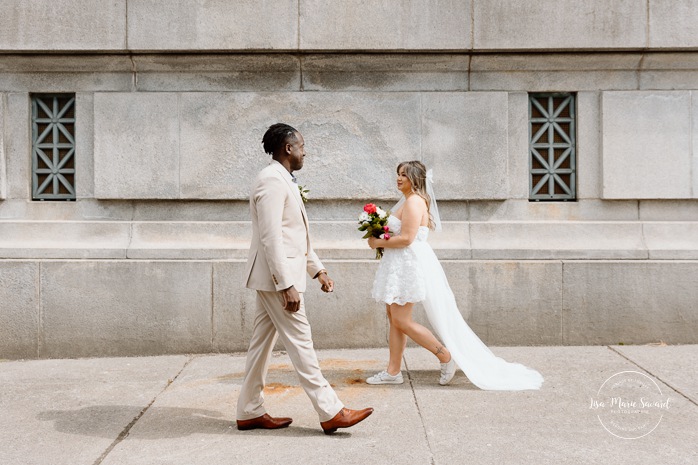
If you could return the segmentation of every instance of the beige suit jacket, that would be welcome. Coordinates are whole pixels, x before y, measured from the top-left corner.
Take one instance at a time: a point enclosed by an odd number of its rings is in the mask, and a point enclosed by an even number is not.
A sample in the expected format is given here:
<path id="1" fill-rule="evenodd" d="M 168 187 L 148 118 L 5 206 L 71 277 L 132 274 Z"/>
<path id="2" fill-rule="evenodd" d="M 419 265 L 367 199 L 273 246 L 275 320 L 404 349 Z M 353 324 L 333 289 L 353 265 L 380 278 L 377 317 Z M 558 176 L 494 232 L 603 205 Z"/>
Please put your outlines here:
<path id="1" fill-rule="evenodd" d="M 304 292 L 306 288 L 306 274 L 313 277 L 324 267 L 311 247 L 309 235 L 309 226 L 305 209 L 298 187 L 293 181 L 289 172 L 278 161 L 272 160 L 271 164 L 262 170 L 254 181 L 250 196 L 250 207 L 253 231 L 250 250 L 245 277 L 245 284 L 247 288 L 265 291 L 279 291 L 294 286 L 298 292 Z"/>

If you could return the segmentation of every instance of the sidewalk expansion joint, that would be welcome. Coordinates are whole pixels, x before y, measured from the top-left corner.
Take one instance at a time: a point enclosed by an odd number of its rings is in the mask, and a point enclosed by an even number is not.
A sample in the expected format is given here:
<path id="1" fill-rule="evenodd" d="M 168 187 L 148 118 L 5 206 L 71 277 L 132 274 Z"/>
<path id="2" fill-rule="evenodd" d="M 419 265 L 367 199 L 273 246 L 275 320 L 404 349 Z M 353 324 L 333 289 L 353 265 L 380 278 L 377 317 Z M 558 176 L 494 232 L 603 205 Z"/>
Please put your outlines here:
<path id="1" fill-rule="evenodd" d="M 652 372 L 643 367 L 633 360 L 621 352 L 610 346 L 605 346 L 609 349 L 619 355 L 633 364 L 650 375 L 657 379 L 666 385 L 671 389 L 694 405 L 698 407 L 698 402 L 682 392 L 677 388 L 663 378 Z"/>
<path id="2" fill-rule="evenodd" d="M 408 366 L 406 358 L 403 355 L 403 361 L 405 365 L 407 376 L 413 397 L 417 411 L 423 430 L 425 439 L 429 450 L 430 458 L 430 465 L 436 465 L 435 463 L 433 450 L 429 438 L 426 427 L 418 401 L 415 390 L 409 367 Z"/>
<path id="3" fill-rule="evenodd" d="M 158 393 L 154 397 L 148 405 L 142 409 L 138 415 L 126 426 L 112 443 L 101 455 L 94 463 L 93 465 L 100 465 L 104 461 L 114 448 L 128 436 L 132 428 L 155 402 L 161 394 L 165 392 L 169 387 L 181 374 L 184 370 L 196 356 L 190 356 L 176 375 L 172 378 L 168 380 L 166 386 Z"/>

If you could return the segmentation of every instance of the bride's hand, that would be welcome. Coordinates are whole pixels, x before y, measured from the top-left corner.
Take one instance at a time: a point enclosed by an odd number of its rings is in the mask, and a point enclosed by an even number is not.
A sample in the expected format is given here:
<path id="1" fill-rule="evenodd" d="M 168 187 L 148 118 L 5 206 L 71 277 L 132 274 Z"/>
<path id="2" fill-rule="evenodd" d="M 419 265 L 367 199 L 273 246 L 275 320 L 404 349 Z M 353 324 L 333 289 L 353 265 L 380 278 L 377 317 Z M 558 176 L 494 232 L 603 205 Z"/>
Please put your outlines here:
<path id="1" fill-rule="evenodd" d="M 377 244 L 376 243 L 378 239 L 374 237 L 370 237 L 369 239 L 368 237 L 368 244 L 371 249 L 375 249 L 377 248 Z"/>

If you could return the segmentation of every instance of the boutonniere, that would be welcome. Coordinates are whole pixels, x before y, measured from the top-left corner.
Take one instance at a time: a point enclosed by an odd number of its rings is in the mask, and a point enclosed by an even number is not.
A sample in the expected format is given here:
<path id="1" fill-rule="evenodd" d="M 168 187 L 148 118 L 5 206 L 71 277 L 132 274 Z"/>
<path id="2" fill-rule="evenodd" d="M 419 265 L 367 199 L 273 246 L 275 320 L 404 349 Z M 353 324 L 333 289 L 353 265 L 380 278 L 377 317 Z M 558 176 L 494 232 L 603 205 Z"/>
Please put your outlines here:
<path id="1" fill-rule="evenodd" d="M 303 202 L 306 203 L 308 202 L 308 195 L 310 191 L 310 190 L 301 185 L 298 185 L 299 192 Z"/>

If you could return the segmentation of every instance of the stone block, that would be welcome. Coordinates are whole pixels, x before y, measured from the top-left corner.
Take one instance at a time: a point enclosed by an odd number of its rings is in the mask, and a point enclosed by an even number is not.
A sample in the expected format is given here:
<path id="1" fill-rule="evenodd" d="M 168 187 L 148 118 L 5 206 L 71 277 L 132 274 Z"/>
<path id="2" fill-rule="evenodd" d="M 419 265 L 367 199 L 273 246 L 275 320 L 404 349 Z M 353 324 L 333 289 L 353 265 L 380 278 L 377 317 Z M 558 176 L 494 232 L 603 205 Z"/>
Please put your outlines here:
<path id="1" fill-rule="evenodd" d="M 39 263 L 0 260 L 0 359 L 36 358 L 38 353 L 38 337 L 40 328 L 39 289 L 38 285 Z"/>
<path id="2" fill-rule="evenodd" d="M 349 0 L 341 2 L 328 2 L 320 0 L 300 0 L 300 50 L 462 50 L 471 48 L 471 0 L 454 2 L 450 0 L 411 0 L 404 2 L 393 0 L 385 2 L 367 2 L 360 0 Z"/>
<path id="3" fill-rule="evenodd" d="M 252 230 L 250 222 L 134 222 L 132 228 L 132 236 L 127 256 L 132 259 L 217 259 L 246 258 L 248 254 Z"/>
<path id="4" fill-rule="evenodd" d="M 466 286 L 470 310 L 468 322 L 471 327 L 486 344 L 499 345 L 559 345 L 562 341 L 562 263 L 555 261 L 471 261 L 458 264 L 463 270 L 463 277 L 459 280 L 450 279 L 452 286 Z"/>
<path id="5" fill-rule="evenodd" d="M 80 74 L 113 73 L 133 73 L 133 61 L 127 56 L 109 53 L 84 55 L 68 54 L 61 54 L 5 54 L 0 64 L 0 74 L 12 74 L 16 73 L 31 74 L 76 73 Z"/>
<path id="6" fill-rule="evenodd" d="M 467 323 L 486 344 L 501 345 L 526 345 L 559 344 L 561 340 L 561 263 L 554 262 L 516 261 L 452 261 L 448 260 L 441 263 L 455 297 L 459 311 Z M 431 329 L 421 305 L 417 305 L 414 314 L 415 320 Z"/>
<path id="7" fill-rule="evenodd" d="M 698 218 L 698 203 L 694 200 L 643 200 L 639 202 L 639 219 L 645 221 L 696 221 Z"/>
<path id="8" fill-rule="evenodd" d="M 31 157 L 32 150 L 31 143 L 31 106 L 28 93 L 8 93 L 6 95 L 4 140 L 6 171 L 6 199 L 21 199 L 26 200 L 31 199 L 32 195 L 31 186 L 32 186 Z"/>
<path id="9" fill-rule="evenodd" d="M 509 199 L 529 199 L 529 174 L 530 168 L 529 153 L 529 100 L 528 93 L 516 92 L 511 92 L 508 96 L 508 167 Z"/>
<path id="10" fill-rule="evenodd" d="M 298 48 L 298 0 L 278 0 L 271 2 L 260 2 L 253 0 L 240 0 L 233 2 L 225 0 L 130 0 L 128 19 L 128 49 L 140 51 L 173 50 L 190 51 L 208 50 L 217 51 L 242 50 L 294 50 Z"/>
<path id="11" fill-rule="evenodd" d="M 602 197 L 602 190 L 601 181 L 602 177 L 601 170 L 602 159 L 600 151 L 601 143 L 601 125 L 600 92 L 578 92 L 576 101 L 577 115 L 576 127 L 577 141 L 577 152 L 576 163 L 577 199 L 598 199 Z"/>
<path id="12" fill-rule="evenodd" d="M 133 75 L 129 73 L 44 73 L 37 74 L 31 73 L 22 74 L 16 73 L 0 73 L 0 88 L 15 92 L 57 93 L 72 92 L 76 89 L 83 91 L 128 91 L 132 88 Z"/>
<path id="13" fill-rule="evenodd" d="M 92 93 L 77 93 L 75 105 L 76 122 L 75 127 L 75 143 L 76 149 L 75 160 L 76 164 L 75 181 L 76 197 L 79 199 L 94 198 L 94 99 Z"/>
<path id="14" fill-rule="evenodd" d="M 506 93 L 470 92 L 466 93 L 422 93 L 422 122 L 423 132 L 421 148 L 423 162 L 434 171 L 435 193 L 439 199 L 449 200 L 478 199 L 505 199 L 509 197 L 508 146 L 508 97 Z"/>
<path id="15" fill-rule="evenodd" d="M 698 300 L 698 261 L 574 261 L 563 263 L 563 331 L 564 343 L 571 345 L 628 344 L 642 344 L 661 341 L 671 344 L 694 343 L 698 317 L 695 304 Z"/>
<path id="16" fill-rule="evenodd" d="M 5 124 L 4 126 L 5 98 L 5 94 L 0 93 L 0 128 L 4 128 L 0 132 L 0 201 L 6 198 L 6 192 L 7 188 L 6 183 L 6 164 L 5 155 L 4 132 Z"/>
<path id="17" fill-rule="evenodd" d="M 102 199 L 170 199 L 179 197 L 179 114 L 178 95 L 170 93 L 95 93 L 94 98 L 94 183 L 95 197 Z"/>
<path id="18" fill-rule="evenodd" d="M 619 49 L 642 48 L 646 46 L 647 14 L 647 4 L 633 0 L 617 0 L 610 9 L 606 1 L 600 0 L 581 2 L 573 0 L 544 0 L 533 2 L 523 2 L 516 0 L 490 0 L 474 2 L 473 50 L 558 50 L 581 49 Z"/>
<path id="19" fill-rule="evenodd" d="M 41 303 L 43 311 L 42 357 L 124 356 L 207 352 L 211 351 L 212 289 L 212 263 L 189 261 L 59 261 L 41 263 Z"/>
<path id="20" fill-rule="evenodd" d="M 643 55 L 636 53 L 609 53 L 605 54 L 593 53 L 566 53 L 544 54 L 529 53 L 525 54 L 479 54 L 472 57 L 470 75 L 470 91 L 513 91 L 536 92 L 569 91 L 623 90 L 638 89 L 638 68 Z"/>
<path id="21" fill-rule="evenodd" d="M 137 55 L 133 57 L 137 74 L 137 87 L 139 91 L 276 91 L 297 91 L 301 89 L 300 70 L 300 59 L 291 55 L 280 54 L 222 55 L 198 54 L 186 55 L 169 54 L 165 55 Z"/>
<path id="22" fill-rule="evenodd" d="M 649 48 L 694 49 L 698 46 L 698 2 L 694 0 L 655 0 L 648 3 L 649 13 Z"/>
<path id="23" fill-rule="evenodd" d="M 296 173 L 300 184 L 310 188 L 312 199 L 334 199 L 338 198 L 365 199 L 391 198 L 395 196 L 394 173 L 399 160 L 419 159 L 420 134 L 419 93 L 323 93 L 309 92 L 304 93 L 186 93 L 181 95 L 181 197 L 191 199 L 248 199 L 250 186 L 257 173 L 269 163 L 270 157 L 263 152 L 261 139 L 268 126 L 281 120 L 297 128 L 304 136 L 307 153 L 304 168 Z"/>
<path id="24" fill-rule="evenodd" d="M 387 320 L 384 304 L 375 302 L 371 296 L 371 291 L 378 262 L 374 260 L 365 261 L 343 260 L 325 260 L 323 262 L 335 283 L 335 290 L 331 293 L 322 292 L 317 281 L 309 280 L 305 295 L 306 312 L 312 328 L 315 345 L 319 348 L 353 348 L 382 347 L 386 345 L 387 337 Z"/>
<path id="25" fill-rule="evenodd" d="M 687 259 L 698 260 L 698 222 L 648 222 L 643 224 L 643 233 L 645 242 L 649 251 L 649 259 L 685 260 Z"/>
<path id="26" fill-rule="evenodd" d="M 126 91 L 131 90 L 133 78 L 132 63 L 128 56 L 112 55 L 10 55 L 4 56 L 0 68 L 0 89 L 13 92 L 37 92 L 54 93 L 82 91 Z"/>
<path id="27" fill-rule="evenodd" d="M 696 88 L 696 83 L 698 79 L 698 54 L 686 52 L 656 52 L 643 55 L 642 66 L 639 74 L 640 78 L 639 89 L 644 90 L 692 90 Z"/>
<path id="28" fill-rule="evenodd" d="M 642 241 L 642 224 L 634 222 L 478 222 L 472 221 L 470 228 L 473 259 L 577 259 L 648 259 L 647 251 Z"/>
<path id="29" fill-rule="evenodd" d="M 692 166 L 691 165 L 692 181 L 692 196 L 694 199 L 698 199 L 698 91 L 691 91 L 691 118 L 692 127 L 690 128 L 691 134 Z"/>
<path id="30" fill-rule="evenodd" d="M 690 93 L 686 91 L 635 91 L 631 92 L 603 92 L 602 97 L 602 118 L 603 198 L 608 199 L 638 199 L 691 198 L 691 160 Z"/>
<path id="31" fill-rule="evenodd" d="M 302 57 L 303 90 L 309 91 L 467 91 L 469 83 L 468 70 L 471 56 L 443 54 L 424 55 L 420 54 L 353 54 L 349 55 L 331 54 L 311 54 Z"/>
<path id="32" fill-rule="evenodd" d="M 638 220 L 638 202 L 633 200 L 611 202 L 594 199 L 583 199 L 573 202 L 531 202 L 526 199 L 512 199 L 504 201 L 488 201 L 468 202 L 469 218 L 473 221 L 499 222 L 536 221 L 634 221 Z"/>
<path id="33" fill-rule="evenodd" d="M 126 252 L 129 242 L 129 224 L 121 222 L 37 221 L 0 221 L 0 258 L 22 259 L 27 258 L 48 259 L 85 258 L 126 258 Z"/>
<path id="34" fill-rule="evenodd" d="M 238 352 L 247 350 L 254 325 L 254 320 L 256 305 L 256 291 L 245 288 L 244 277 L 247 262 L 246 258 L 241 260 L 216 261 L 213 265 L 213 309 L 212 350 L 218 352 Z"/>
<path id="35" fill-rule="evenodd" d="M 97 2 L 86 0 L 37 0 L 30 2 L 19 0 L 8 0 L 3 3 L 3 27 L 0 31 L 0 49 L 7 51 L 57 51 L 70 50 L 89 51 L 124 50 L 126 45 L 126 0 L 112 0 Z"/>

